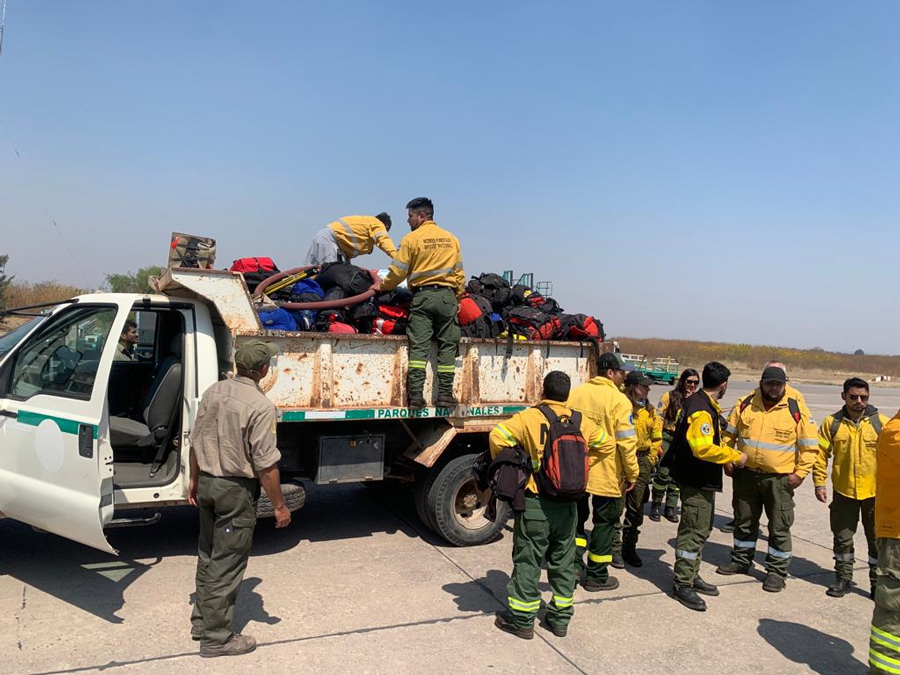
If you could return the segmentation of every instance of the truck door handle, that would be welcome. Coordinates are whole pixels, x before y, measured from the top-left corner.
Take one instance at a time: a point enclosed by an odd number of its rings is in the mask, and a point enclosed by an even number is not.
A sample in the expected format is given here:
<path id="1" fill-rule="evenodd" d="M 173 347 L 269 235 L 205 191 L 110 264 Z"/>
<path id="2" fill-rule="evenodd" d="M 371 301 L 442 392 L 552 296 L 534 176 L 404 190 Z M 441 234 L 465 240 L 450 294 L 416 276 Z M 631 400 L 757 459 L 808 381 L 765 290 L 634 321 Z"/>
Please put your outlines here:
<path id="1" fill-rule="evenodd" d="M 17 413 L 12 411 L 4 410 L 0 410 L 0 416 L 4 416 L 12 418 L 17 418 Z"/>

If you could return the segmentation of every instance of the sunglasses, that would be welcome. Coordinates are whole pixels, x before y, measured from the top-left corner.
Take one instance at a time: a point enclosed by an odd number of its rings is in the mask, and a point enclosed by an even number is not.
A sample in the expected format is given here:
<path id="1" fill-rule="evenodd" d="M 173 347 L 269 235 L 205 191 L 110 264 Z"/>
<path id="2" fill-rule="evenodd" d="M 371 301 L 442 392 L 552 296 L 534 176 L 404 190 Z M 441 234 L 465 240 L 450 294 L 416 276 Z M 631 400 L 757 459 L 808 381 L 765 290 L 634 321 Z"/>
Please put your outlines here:
<path id="1" fill-rule="evenodd" d="M 696 386 L 699 384 L 699 380 L 695 380 L 689 379 L 685 381 L 685 385 Z"/>
<path id="2" fill-rule="evenodd" d="M 846 396 L 852 400 L 858 400 L 864 402 L 868 401 L 870 397 L 869 395 L 851 394 L 849 394 Z"/>

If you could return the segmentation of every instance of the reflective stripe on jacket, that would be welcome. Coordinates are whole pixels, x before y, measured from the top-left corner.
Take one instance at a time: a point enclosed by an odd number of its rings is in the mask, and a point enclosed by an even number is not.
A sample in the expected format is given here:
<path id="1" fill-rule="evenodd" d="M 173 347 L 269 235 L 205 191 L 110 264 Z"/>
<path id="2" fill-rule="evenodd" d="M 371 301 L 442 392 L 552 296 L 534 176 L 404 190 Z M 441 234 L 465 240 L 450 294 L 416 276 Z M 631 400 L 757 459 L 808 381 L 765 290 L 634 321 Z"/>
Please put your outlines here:
<path id="1" fill-rule="evenodd" d="M 634 426 L 631 402 L 609 378 L 598 376 L 576 388 L 570 395 L 567 406 L 580 412 L 604 430 L 607 436 L 604 446 L 589 457 L 589 473 L 587 491 L 591 494 L 610 497 L 620 497 L 622 493 L 622 478 L 633 484 L 637 479 L 639 471 L 636 455 L 637 438 Z"/>
<path id="2" fill-rule="evenodd" d="M 803 478 L 811 471 L 818 455 L 818 432 L 816 424 L 805 404 L 799 400 L 800 421 L 796 421 L 789 408 L 787 392 L 778 403 L 766 412 L 760 392 L 756 390 L 752 395 L 751 403 L 741 411 L 741 404 L 746 397 L 739 399 L 728 418 L 728 424 L 723 441 L 728 446 L 746 454 L 748 458 L 746 468 L 772 473 L 785 474 L 794 473 Z"/>
<path id="3" fill-rule="evenodd" d="M 429 285 L 441 285 L 451 287 L 459 298 L 464 293 L 465 277 L 459 243 L 455 236 L 439 227 L 432 221 L 427 221 L 402 239 L 399 252 L 394 257 L 387 276 L 381 286 L 382 291 L 391 291 L 406 278 L 411 288 Z"/>
<path id="4" fill-rule="evenodd" d="M 378 219 L 372 216 L 345 216 L 327 225 L 333 232 L 339 247 L 344 254 L 349 258 L 372 253 L 376 245 L 390 257 L 394 258 L 397 253 L 397 249 L 389 235 L 384 224 Z"/>
<path id="5" fill-rule="evenodd" d="M 814 485 L 818 487 L 827 485 L 827 467 L 829 458 L 833 453 L 832 478 L 834 491 L 852 499 L 861 500 L 875 496 L 876 450 L 878 435 L 868 417 L 863 417 L 857 425 L 845 414 L 834 437 L 830 437 L 834 415 L 827 416 L 819 428 L 817 460 L 813 470 Z M 884 428 L 889 419 L 877 412 Z"/>
<path id="6" fill-rule="evenodd" d="M 507 420 L 495 426 L 489 436 L 489 441 L 492 458 L 496 458 L 503 448 L 508 447 L 521 446 L 528 454 L 531 460 L 533 473 L 539 471 L 544 449 L 544 440 L 549 432 L 549 423 L 546 416 L 534 406 L 514 415 Z M 582 414 L 581 432 L 588 444 L 589 452 L 600 451 L 605 444 L 609 448 L 605 431 L 592 422 L 586 415 Z M 570 409 L 558 401 L 544 400 L 538 405 L 546 404 L 560 417 L 572 415 Z M 531 475 L 525 488 L 537 495 L 538 489 L 535 479 Z"/>
<path id="7" fill-rule="evenodd" d="M 876 472 L 876 486 L 877 498 L 875 502 L 876 537 L 900 539 L 900 489 L 896 486 L 900 485 L 900 410 L 884 427 L 877 443 L 876 456 L 877 467 Z"/>

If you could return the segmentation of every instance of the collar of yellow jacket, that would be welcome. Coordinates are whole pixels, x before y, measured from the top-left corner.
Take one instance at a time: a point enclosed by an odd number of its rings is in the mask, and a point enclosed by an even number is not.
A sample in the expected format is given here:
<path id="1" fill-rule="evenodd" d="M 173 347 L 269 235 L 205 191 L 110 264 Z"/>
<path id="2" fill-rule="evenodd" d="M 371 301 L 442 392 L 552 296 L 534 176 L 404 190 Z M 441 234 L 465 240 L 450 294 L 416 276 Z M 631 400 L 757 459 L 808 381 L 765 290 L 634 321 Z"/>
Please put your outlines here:
<path id="1" fill-rule="evenodd" d="M 543 405 L 546 405 L 552 408 L 556 412 L 563 411 L 568 413 L 571 410 L 566 406 L 565 402 L 547 399 L 542 399 L 535 407 Z"/>
<path id="2" fill-rule="evenodd" d="M 413 231 L 418 232 L 430 226 L 434 226 L 435 227 L 437 226 L 434 220 L 428 220 L 424 222 L 418 227 Z"/>
<path id="3" fill-rule="evenodd" d="M 617 391 L 621 392 L 620 388 L 611 380 L 603 376 L 596 376 L 589 381 L 590 384 L 595 385 L 604 385 L 609 387 Z"/>
<path id="4" fill-rule="evenodd" d="M 752 393 L 751 407 L 756 407 L 764 411 L 766 410 L 760 389 L 758 388 Z M 786 390 L 781 399 L 770 408 L 769 411 L 789 406 L 788 405 L 788 401 L 790 397 Z"/>
<path id="5" fill-rule="evenodd" d="M 705 390 L 701 389 L 700 392 L 707 398 L 714 408 L 717 413 L 721 412 L 722 409 L 717 400 L 713 399 Z"/>

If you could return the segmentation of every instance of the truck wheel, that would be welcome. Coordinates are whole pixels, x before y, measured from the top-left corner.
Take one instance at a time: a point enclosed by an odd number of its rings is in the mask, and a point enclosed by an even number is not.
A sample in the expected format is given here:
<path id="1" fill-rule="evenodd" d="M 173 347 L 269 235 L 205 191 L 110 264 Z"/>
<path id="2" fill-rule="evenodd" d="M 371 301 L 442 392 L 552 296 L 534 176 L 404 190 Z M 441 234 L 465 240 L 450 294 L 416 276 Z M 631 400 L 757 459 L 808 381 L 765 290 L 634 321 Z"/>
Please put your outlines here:
<path id="1" fill-rule="evenodd" d="M 486 514 L 489 492 L 478 490 L 472 471 L 472 466 L 477 454 L 466 454 L 450 461 L 435 475 L 434 483 L 425 495 L 425 506 L 433 525 L 433 529 L 448 542 L 457 546 L 470 546 L 488 543 L 498 538 L 508 517 L 509 505 L 498 502 L 498 518 L 494 523 L 487 519 Z"/>
<path id="2" fill-rule="evenodd" d="M 281 486 L 286 506 L 291 513 L 302 509 L 305 504 L 306 496 L 306 492 L 302 485 L 295 483 L 286 483 Z M 263 518 L 274 517 L 274 509 L 265 491 L 263 491 L 257 503 L 257 518 Z"/>
<path id="3" fill-rule="evenodd" d="M 415 482 L 414 489 L 414 500 L 415 508 L 420 520 L 425 526 L 433 531 L 437 531 L 436 526 L 432 520 L 428 506 L 428 496 L 440 471 L 440 467 L 433 467 L 423 475 Z"/>

